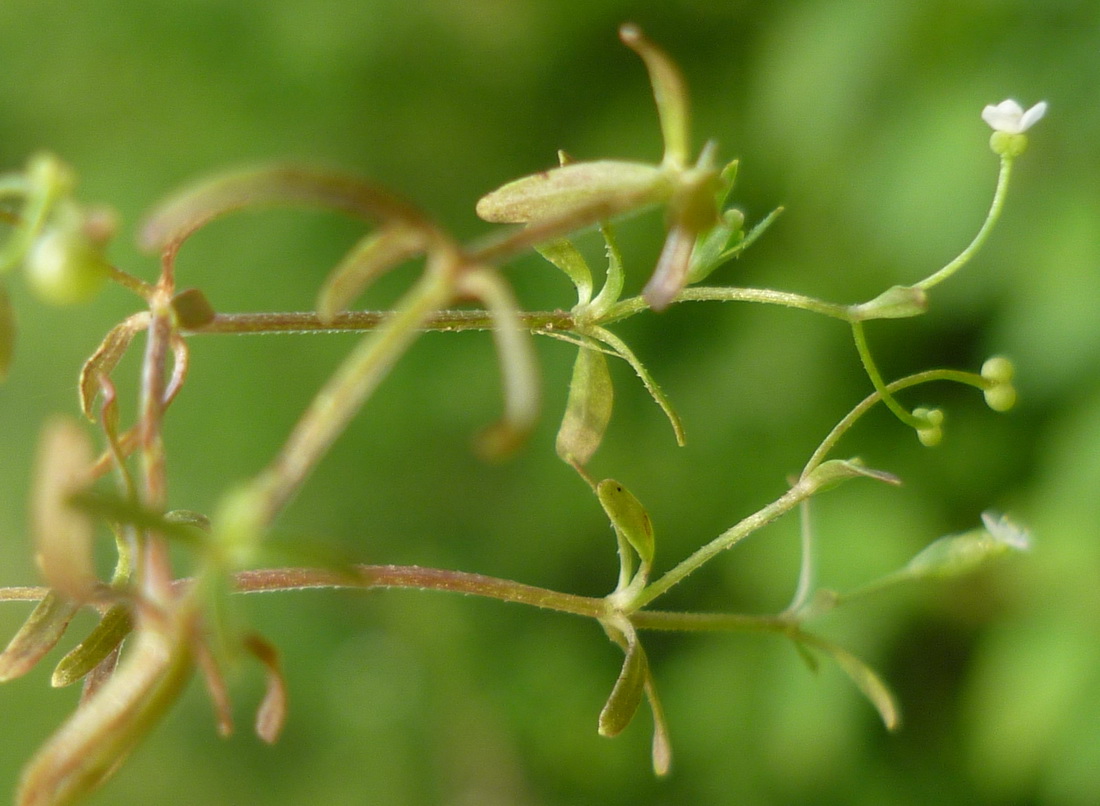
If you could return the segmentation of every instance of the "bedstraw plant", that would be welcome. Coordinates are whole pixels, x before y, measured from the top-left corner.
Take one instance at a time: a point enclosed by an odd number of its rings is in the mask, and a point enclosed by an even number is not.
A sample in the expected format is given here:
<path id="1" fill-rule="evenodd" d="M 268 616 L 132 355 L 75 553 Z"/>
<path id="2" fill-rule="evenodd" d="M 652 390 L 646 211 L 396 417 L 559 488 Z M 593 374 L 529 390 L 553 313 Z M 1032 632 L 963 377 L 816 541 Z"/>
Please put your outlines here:
<path id="1" fill-rule="evenodd" d="M 883 404 L 927 447 L 943 438 L 945 416 L 939 408 L 904 404 L 912 389 L 943 381 L 971 386 L 999 413 L 1014 406 L 1013 365 L 995 356 L 976 369 L 932 369 L 888 382 L 875 364 L 866 322 L 920 316 L 929 307 L 931 292 L 968 263 L 988 237 L 1004 205 L 1012 169 L 1046 104 L 1024 111 L 1012 100 L 984 110 L 1001 168 L 989 212 L 972 241 L 959 255 L 924 278 L 856 304 L 834 303 L 787 291 L 705 284 L 714 270 L 743 254 L 774 220 L 778 210 L 750 227 L 730 201 L 739 163 L 721 163 L 714 140 L 693 152 L 686 89 L 677 66 L 635 26 L 624 25 L 620 40 L 640 57 L 650 75 L 665 151 L 655 164 L 614 160 L 577 161 L 561 152 L 557 166 L 510 182 L 477 201 L 477 214 L 500 227 L 471 243 L 461 243 L 414 205 L 366 180 L 308 166 L 280 165 L 226 173 L 181 190 L 153 209 L 139 232 L 142 250 L 159 257 L 159 274 L 150 282 L 117 269 L 104 255 L 115 224 L 110 213 L 77 201 L 73 171 L 52 154 L 33 155 L 23 170 L 0 175 L 0 272 L 21 277 L 49 304 L 84 303 L 106 282 L 118 283 L 141 301 L 141 309 L 111 329 L 79 374 L 79 405 L 87 424 L 60 415 L 45 426 L 34 476 L 30 523 L 44 586 L 0 588 L 2 600 L 38 602 L 0 657 L 0 682 L 25 674 L 54 648 L 79 609 L 91 608 L 100 620 L 54 667 L 53 686 L 84 685 L 78 707 L 25 765 L 16 800 L 22 806 L 71 803 L 103 784 L 171 706 L 193 674 L 202 676 L 224 735 L 232 730 L 226 670 L 238 655 L 253 656 L 267 671 L 267 688 L 254 727 L 264 741 L 275 742 L 285 718 L 287 695 L 277 649 L 232 614 L 234 596 L 322 587 L 450 591 L 532 605 L 595 620 L 625 656 L 617 678 L 608 669 L 609 695 L 595 722 L 600 735 L 615 736 L 627 727 L 645 700 L 653 718 L 652 764 L 657 776 L 670 773 L 673 746 L 641 637 L 647 630 L 773 632 L 790 640 L 812 669 L 823 659 L 838 664 L 893 730 L 900 712 L 885 682 L 858 657 L 811 628 L 815 617 L 892 585 L 964 573 L 1001 553 L 1028 548 L 1028 533 L 1004 518 L 984 512 L 976 529 L 936 540 L 900 570 L 848 592 L 820 589 L 814 579 L 814 542 L 807 515 L 813 497 L 851 479 L 897 485 L 896 476 L 837 453 L 844 437 L 874 405 Z M 605 597 L 589 597 L 461 571 L 410 566 L 331 564 L 318 567 L 269 567 L 268 537 L 278 517 L 328 450 L 417 338 L 426 331 L 489 331 L 499 357 L 503 415 L 475 437 L 475 449 L 488 460 L 501 461 L 520 448 L 540 414 L 539 372 L 530 341 L 538 335 L 574 344 L 576 359 L 555 448 L 606 515 L 617 545 L 619 572 Z M 625 485 L 592 468 L 614 408 L 608 358 L 628 363 L 683 443 L 686 431 L 666 394 L 614 327 L 626 318 L 657 314 L 672 305 L 703 301 L 776 304 L 832 318 L 850 330 L 870 391 L 819 443 L 786 491 L 671 565 L 657 553 L 659 526 Z M 187 381 L 190 338 L 223 334 L 328 333 L 362 331 L 362 338 L 315 395 L 274 458 L 245 483 L 230 483 L 213 513 L 168 509 L 163 422 Z M 272 205 L 313 206 L 360 219 L 367 231 L 320 287 L 314 312 L 227 313 L 213 310 L 202 291 L 177 283 L 176 256 L 193 232 L 234 211 Z M 793 509 L 803 518 L 801 567 L 791 605 L 774 615 L 666 611 L 655 607 L 662 595 L 742 540 Z M 664 210 L 665 242 L 640 295 L 624 297 L 627 272 L 615 236 L 615 220 L 652 206 Z M 569 310 L 521 311 L 502 269 L 533 249 L 574 285 L 577 303 Z M 415 260 L 420 272 L 390 311 L 357 310 L 353 303 L 383 273 Z M 135 421 L 123 423 L 113 372 L 124 355 L 143 344 Z M 5 293 L 0 296 L 0 373 L 17 359 L 13 306 Z M 606 267 L 596 275 L 572 238 L 595 228 L 606 245 Z M 110 580 L 96 577 L 92 544 L 110 534 L 118 557 Z"/>

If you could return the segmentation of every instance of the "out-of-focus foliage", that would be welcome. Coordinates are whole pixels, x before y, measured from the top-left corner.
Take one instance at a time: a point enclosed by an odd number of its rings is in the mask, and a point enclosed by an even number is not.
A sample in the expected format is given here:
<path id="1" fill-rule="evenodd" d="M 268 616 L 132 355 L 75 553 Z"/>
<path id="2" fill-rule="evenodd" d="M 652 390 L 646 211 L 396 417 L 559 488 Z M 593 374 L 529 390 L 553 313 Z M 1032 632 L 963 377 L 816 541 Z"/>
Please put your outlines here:
<path id="1" fill-rule="evenodd" d="M 644 71 L 615 37 L 618 23 L 634 19 L 682 65 L 694 98 L 697 132 L 743 160 L 735 197 L 753 222 L 780 203 L 789 211 L 742 260 L 718 271 L 712 282 L 773 286 L 850 303 L 924 276 L 962 248 L 983 218 L 997 168 L 980 108 L 1010 96 L 1051 105 L 1019 167 L 1000 227 L 976 262 L 932 294 L 928 317 L 867 327 L 889 377 L 939 364 L 975 369 L 994 352 L 1014 358 L 1021 403 L 1007 415 L 989 413 L 978 396 L 923 389 L 921 403 L 947 408 L 944 444 L 930 451 L 884 414 L 849 438 L 850 451 L 906 479 L 904 490 L 852 485 L 817 503 L 825 585 L 844 589 L 897 566 L 938 535 L 970 529 L 987 506 L 1013 510 L 1035 533 L 1035 551 L 973 577 L 894 594 L 831 618 L 824 629 L 876 663 L 901 696 L 905 727 L 887 737 L 870 709 L 835 669 L 813 676 L 783 643 L 757 637 L 652 637 L 647 645 L 678 753 L 671 778 L 657 783 L 648 772 L 648 726 L 636 723 L 613 743 L 597 736 L 596 717 L 621 660 L 589 624 L 494 603 L 417 594 L 299 594 L 242 601 L 241 610 L 284 650 L 292 697 L 288 729 L 273 749 L 242 733 L 223 744 L 197 690 L 93 803 L 240 804 L 999 803 L 1094 804 L 1100 796 L 1100 286 L 1100 6 L 1093 2 L 722 1 L 302 0 L 91 0 L 70 4 L 9 0 L 0 4 L 0 166 L 18 166 L 43 147 L 63 156 L 81 176 L 81 197 L 117 205 L 130 234 L 142 211 L 186 179 L 225 166 L 295 157 L 346 166 L 399 189 L 464 236 L 486 231 L 472 211 L 477 196 L 509 179 L 554 165 L 558 147 L 578 158 L 658 159 L 661 144 Z M 598 595 L 614 587 L 615 541 L 597 504 L 553 451 L 574 348 L 541 343 L 548 415 L 528 450 L 507 467 L 484 466 L 469 454 L 469 435 L 497 413 L 496 377 L 487 336 L 429 336 L 367 408 L 279 525 L 287 534 L 332 541 L 364 561 L 436 564 Z M 621 480 L 645 502 L 662 539 L 657 565 L 669 564 L 779 493 L 830 426 L 869 391 L 843 325 L 791 311 L 693 303 L 629 324 L 629 336 L 684 416 L 689 445 L 677 450 L 662 415 L 616 363 L 616 412 L 592 470 Z M 204 511 L 225 486 L 261 468 L 353 337 L 194 338 L 192 379 L 168 417 L 170 506 Z M 33 436 L 48 413 L 75 410 L 78 367 L 111 324 L 133 308 L 120 290 L 77 312 L 42 308 L 18 286 L 10 289 L 21 327 L 16 361 L 0 395 L 0 584 L 34 581 L 25 509 Z M 275 212 L 221 222 L 196 238 L 179 265 L 182 284 L 201 286 L 217 310 L 308 309 L 328 269 L 359 232 L 322 216 Z M 671 594 L 669 604 L 765 611 L 784 607 L 796 580 L 796 528 L 781 521 Z M 0 792 L 77 696 L 48 690 L 45 669 L 0 689 Z M 535 258 L 508 270 L 528 304 L 571 305 L 569 285 Z M 657 258 L 659 220 L 643 217 L 623 225 L 628 274 L 637 289 Z M 120 238 L 111 259 L 148 279 L 154 267 Z M 13 604 L 0 609 L 0 632 L 11 635 L 26 613 Z M 390 301 L 400 275 L 366 296 L 372 308 Z M 260 697 L 260 674 L 244 665 L 237 686 Z"/>

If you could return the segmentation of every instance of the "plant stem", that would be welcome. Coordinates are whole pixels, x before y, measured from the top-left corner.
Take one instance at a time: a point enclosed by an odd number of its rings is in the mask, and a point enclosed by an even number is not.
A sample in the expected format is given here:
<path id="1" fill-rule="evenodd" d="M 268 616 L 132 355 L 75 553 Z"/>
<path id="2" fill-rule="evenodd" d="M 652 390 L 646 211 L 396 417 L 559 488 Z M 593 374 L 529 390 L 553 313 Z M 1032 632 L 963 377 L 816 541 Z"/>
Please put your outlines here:
<path id="1" fill-rule="evenodd" d="M 220 334 L 246 334 L 253 335 L 358 332 L 367 332 L 376 330 L 393 315 L 392 311 L 363 311 L 339 313 L 331 322 L 322 322 L 315 312 L 232 313 L 217 314 L 212 321 L 200 328 L 186 331 L 189 335 Z M 422 330 L 447 332 L 458 331 L 491 330 L 495 327 L 491 314 L 484 310 L 438 310 L 425 317 L 418 327 Z M 560 311 L 522 312 L 517 315 L 522 325 L 533 331 L 546 330 L 572 330 L 575 326 L 572 314 Z"/>

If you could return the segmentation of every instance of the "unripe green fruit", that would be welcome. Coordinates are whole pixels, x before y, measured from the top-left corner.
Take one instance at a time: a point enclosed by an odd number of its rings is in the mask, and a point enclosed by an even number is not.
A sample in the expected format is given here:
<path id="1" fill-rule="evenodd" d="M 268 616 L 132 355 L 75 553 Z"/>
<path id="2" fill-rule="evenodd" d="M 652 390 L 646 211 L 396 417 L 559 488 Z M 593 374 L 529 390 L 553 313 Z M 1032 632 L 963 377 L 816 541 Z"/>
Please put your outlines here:
<path id="1" fill-rule="evenodd" d="M 34 292 L 46 302 L 57 305 L 72 305 L 88 301 L 98 292 L 108 275 L 108 264 L 99 249 L 80 232 L 66 229 L 51 229 L 40 236 L 30 250 L 24 264 L 27 280 Z"/>

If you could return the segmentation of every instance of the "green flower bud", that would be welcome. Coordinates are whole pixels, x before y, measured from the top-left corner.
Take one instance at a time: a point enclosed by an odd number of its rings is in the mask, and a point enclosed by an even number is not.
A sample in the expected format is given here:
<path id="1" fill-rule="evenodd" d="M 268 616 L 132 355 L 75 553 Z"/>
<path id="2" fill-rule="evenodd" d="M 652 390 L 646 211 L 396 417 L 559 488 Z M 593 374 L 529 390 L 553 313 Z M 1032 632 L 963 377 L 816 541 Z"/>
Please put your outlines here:
<path id="1" fill-rule="evenodd" d="M 934 447 L 941 443 L 943 437 L 942 426 L 944 415 L 941 409 L 916 408 L 913 412 L 913 416 L 924 421 L 925 425 L 918 427 L 917 433 L 918 438 L 925 447 Z"/>

